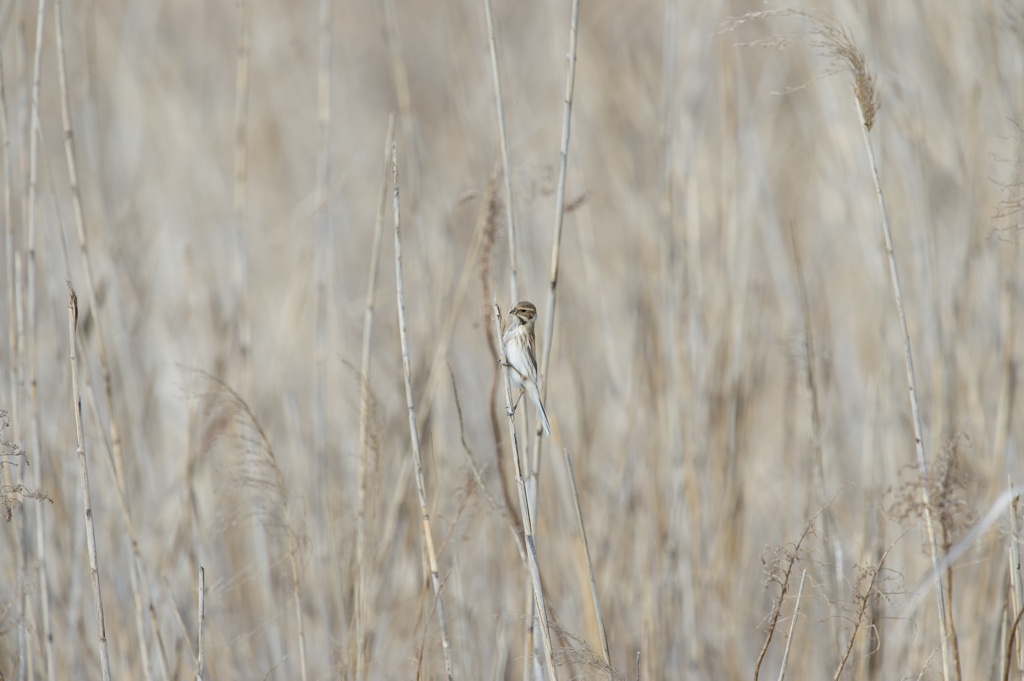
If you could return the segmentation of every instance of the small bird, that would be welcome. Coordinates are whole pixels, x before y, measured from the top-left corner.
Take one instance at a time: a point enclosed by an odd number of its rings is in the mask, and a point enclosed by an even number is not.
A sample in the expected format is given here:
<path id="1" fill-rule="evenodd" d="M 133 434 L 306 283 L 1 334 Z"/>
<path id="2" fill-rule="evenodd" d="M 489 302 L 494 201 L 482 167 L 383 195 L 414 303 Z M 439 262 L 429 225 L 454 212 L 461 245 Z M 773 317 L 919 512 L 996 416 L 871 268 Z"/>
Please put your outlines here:
<path id="1" fill-rule="evenodd" d="M 536 354 L 535 326 L 537 314 L 536 306 L 527 301 L 520 301 L 511 308 L 503 341 L 512 385 L 520 388 L 520 399 L 523 391 L 528 394 L 539 415 L 545 436 L 551 434 L 550 424 L 538 390 L 537 381 L 538 376 Z"/>

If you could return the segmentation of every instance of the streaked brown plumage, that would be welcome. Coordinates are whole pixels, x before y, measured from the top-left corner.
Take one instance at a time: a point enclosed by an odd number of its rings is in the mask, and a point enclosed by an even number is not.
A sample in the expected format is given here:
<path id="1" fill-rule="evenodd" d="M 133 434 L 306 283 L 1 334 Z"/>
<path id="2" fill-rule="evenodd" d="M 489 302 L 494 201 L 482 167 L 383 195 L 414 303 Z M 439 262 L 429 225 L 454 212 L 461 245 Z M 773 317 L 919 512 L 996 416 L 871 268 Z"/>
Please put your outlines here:
<path id="1" fill-rule="evenodd" d="M 538 413 L 545 435 L 551 435 L 550 424 L 537 385 L 537 373 L 535 326 L 537 314 L 536 307 L 528 301 L 519 301 L 510 311 L 505 332 L 503 337 L 506 359 L 509 365 L 509 374 L 512 384 L 528 394 Z"/>

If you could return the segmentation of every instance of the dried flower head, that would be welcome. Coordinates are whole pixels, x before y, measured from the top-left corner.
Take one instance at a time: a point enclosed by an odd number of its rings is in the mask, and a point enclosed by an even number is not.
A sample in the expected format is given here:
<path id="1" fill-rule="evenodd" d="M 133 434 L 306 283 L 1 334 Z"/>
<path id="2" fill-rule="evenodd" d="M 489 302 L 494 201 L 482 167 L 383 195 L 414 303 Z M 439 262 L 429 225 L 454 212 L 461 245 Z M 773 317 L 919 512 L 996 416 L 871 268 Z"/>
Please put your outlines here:
<path id="1" fill-rule="evenodd" d="M 830 68 L 825 76 L 847 71 L 853 76 L 853 90 L 863 124 L 868 130 L 872 128 L 876 114 L 880 107 L 880 91 L 875 74 L 868 68 L 865 55 L 853 39 L 848 29 L 832 16 L 824 12 L 804 9 L 783 8 L 772 10 L 748 13 L 727 23 L 725 30 L 731 30 L 740 25 L 755 20 L 776 17 L 796 16 L 811 22 L 811 31 L 798 34 L 776 34 L 767 39 L 743 44 L 752 46 L 788 48 L 795 47 L 810 47 L 830 60 Z"/>

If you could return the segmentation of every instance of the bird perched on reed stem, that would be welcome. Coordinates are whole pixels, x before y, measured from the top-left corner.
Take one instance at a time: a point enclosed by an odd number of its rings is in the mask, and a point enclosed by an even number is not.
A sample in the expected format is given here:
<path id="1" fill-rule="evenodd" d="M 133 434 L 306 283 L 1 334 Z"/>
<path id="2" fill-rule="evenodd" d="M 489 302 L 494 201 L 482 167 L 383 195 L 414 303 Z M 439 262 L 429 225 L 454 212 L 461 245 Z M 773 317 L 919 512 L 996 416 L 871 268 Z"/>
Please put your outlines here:
<path id="1" fill-rule="evenodd" d="M 520 301 L 511 308 L 503 338 L 503 344 L 511 382 L 513 386 L 520 388 L 520 399 L 524 390 L 528 394 L 538 413 L 545 436 L 551 434 L 550 425 L 537 385 L 538 376 L 536 354 L 535 326 L 537 314 L 536 306 L 527 301 Z"/>

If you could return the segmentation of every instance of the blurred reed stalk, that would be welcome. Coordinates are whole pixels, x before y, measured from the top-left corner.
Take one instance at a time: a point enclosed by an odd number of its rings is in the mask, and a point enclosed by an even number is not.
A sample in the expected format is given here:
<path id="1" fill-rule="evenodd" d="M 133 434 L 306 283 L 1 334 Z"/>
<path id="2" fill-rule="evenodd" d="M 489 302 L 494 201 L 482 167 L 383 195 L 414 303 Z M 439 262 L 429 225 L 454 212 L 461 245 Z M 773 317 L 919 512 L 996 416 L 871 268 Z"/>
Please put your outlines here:
<path id="1" fill-rule="evenodd" d="M 391 156 L 394 197 L 393 210 L 394 214 L 397 303 L 407 408 L 418 500 L 420 509 L 422 522 L 421 529 L 430 567 L 430 577 L 436 601 L 436 606 L 441 634 L 446 673 L 448 681 L 453 681 L 453 665 L 443 601 L 436 553 L 434 547 L 426 496 L 412 387 L 408 340 L 406 323 L 402 273 L 400 211 L 397 154 L 397 145 L 393 140 L 391 150 Z"/>
<path id="2" fill-rule="evenodd" d="M 560 247 L 565 209 L 565 191 L 575 76 L 579 11 L 579 0 L 573 0 L 571 14 L 565 92 L 563 107 L 558 177 L 555 200 L 555 217 L 552 246 L 550 276 L 542 344 L 542 357 L 540 365 L 540 388 L 543 400 L 547 397 L 547 378 L 552 344 L 559 266 Z M 535 458 L 535 466 L 540 456 L 540 435 L 543 426 L 538 419 Z"/>
<path id="3" fill-rule="evenodd" d="M 869 133 L 879 106 L 878 93 L 874 74 L 869 70 L 863 53 L 842 28 L 818 18 L 819 30 L 832 47 L 834 58 L 842 60 L 854 78 L 853 92 L 869 163 L 881 214 L 885 246 L 903 345 L 909 396 L 913 421 L 916 453 L 921 476 L 921 492 L 933 568 L 937 570 L 939 560 L 936 530 L 933 525 L 931 503 L 927 483 L 928 471 L 923 442 L 923 430 L 918 403 L 911 345 L 902 297 L 889 220 L 876 161 Z M 940 644 L 942 649 L 943 671 L 945 681 L 950 678 L 949 639 L 953 647 L 956 676 L 960 679 L 960 663 L 955 631 L 950 631 L 952 622 L 948 615 L 941 574 L 936 573 L 936 599 L 940 621 Z M 947 585 L 950 579 L 951 571 L 947 576 Z"/>
<path id="4" fill-rule="evenodd" d="M 10 411 L 15 443 L 20 445 L 21 437 L 19 406 L 19 369 L 22 354 L 18 351 L 17 318 L 21 303 L 16 291 L 20 289 L 20 266 L 16 265 L 12 211 L 10 144 L 2 56 L 2 42 L 0 42 L 0 119 L 3 147 L 4 179 L 5 245 L 8 293 L 9 329 L 8 368 Z M 25 562 L 23 529 L 24 520 L 20 515 L 14 525 L 14 530 L 17 578 L 20 590 L 25 577 L 24 568 Z M 10 465 L 3 465 L 3 473 L 5 486 L 12 491 L 10 496 L 15 496 L 15 485 Z M 19 621 L 18 630 L 19 658 L 25 658 L 24 635 L 24 625 Z M 45 555 L 40 557 L 40 571 L 45 575 Z M 24 615 L 23 598 L 19 594 L 19 612 Z M 47 618 L 47 608 L 44 601 L 44 627 L 48 627 Z M 41 598 L 46 598 L 47 591 L 45 585 L 41 590 Z M 47 652 L 48 658 L 52 653 L 52 637 Z M 41 580 L 41 585 L 47 584 Z"/>
<path id="5" fill-rule="evenodd" d="M 510 442 L 514 461 L 516 485 L 519 496 L 522 524 L 534 597 L 541 628 L 548 672 L 550 681 L 557 681 L 554 665 L 553 654 L 543 590 L 541 584 L 531 515 L 525 483 L 523 477 L 523 467 L 519 453 L 514 416 L 512 393 L 507 360 L 505 354 L 504 345 L 501 341 L 503 334 L 501 326 L 500 309 L 495 301 L 493 307 L 495 331 L 498 339 L 498 354 L 504 380 Z M 529 669 L 529 657 L 524 662 L 525 667 Z"/>
<path id="6" fill-rule="evenodd" d="M 800 603 L 807 573 L 806 568 L 802 573 L 800 584 L 793 611 L 791 618 L 791 622 L 781 663 L 778 681 L 784 681 L 786 669 L 796 623 L 798 619 Z"/>
<path id="7" fill-rule="evenodd" d="M 70 357 L 77 442 L 77 452 L 79 461 L 90 576 L 96 617 L 98 642 L 102 679 L 107 681 L 111 679 L 103 605 L 99 577 L 98 562 L 93 511 L 91 501 L 82 417 L 82 410 L 79 383 L 77 349 L 77 339 L 78 305 L 77 296 L 70 286 L 69 322 Z"/>
<path id="8" fill-rule="evenodd" d="M 6 96 L 2 56 L 3 44 L 0 39 L 0 135 L 2 135 L 4 179 L 5 246 L 8 314 L 9 327 L 8 332 L 8 373 L 11 422 L 15 433 L 15 442 L 18 442 L 18 381 L 17 368 L 19 364 L 19 357 L 17 351 L 15 281 L 15 258 L 14 231 L 12 211 L 12 170 Z M 4 466 L 7 486 L 11 486 L 10 473 Z"/>
<path id="9" fill-rule="evenodd" d="M 1012 653 L 1015 636 L 1019 626 L 1022 615 L 1024 615 L 1024 605 L 1017 612 L 1008 636 L 1003 664 L 1003 681 L 1009 681 L 1009 672 Z"/>
<path id="10" fill-rule="evenodd" d="M 878 561 L 866 571 L 869 575 L 864 593 L 858 593 L 859 585 L 855 584 L 853 588 L 853 600 L 856 611 L 855 616 L 849 620 L 854 624 L 846 645 L 841 652 L 841 657 L 832 681 L 838 681 L 853 649 L 859 631 L 865 619 L 875 595 L 876 585 L 884 563 L 892 549 L 899 540 L 899 537 L 882 555 Z"/>
<path id="11" fill-rule="evenodd" d="M 37 310 L 36 201 L 38 174 L 39 136 L 39 119 L 42 47 L 45 22 L 45 0 L 39 0 L 36 21 L 36 40 L 33 64 L 33 79 L 29 128 L 29 174 L 27 214 L 27 271 L 26 330 L 27 334 L 25 351 L 21 359 L 26 364 L 30 434 L 31 443 L 28 449 L 36 459 L 37 466 L 41 468 L 42 458 L 39 416 L 37 362 Z M 19 678 L 27 680 L 33 677 L 33 659 L 26 624 L 32 613 L 28 605 L 28 594 L 25 584 L 27 573 L 28 529 L 24 515 L 19 515 L 17 530 L 22 539 L 17 558 L 20 593 L 18 597 Z M 23 484 L 27 476 L 22 467 L 20 477 Z"/>
<path id="12" fill-rule="evenodd" d="M 555 200 L 555 217 L 553 230 L 550 275 L 542 340 L 539 373 L 539 387 L 543 402 L 547 400 L 548 373 L 552 343 L 560 258 L 560 247 L 565 211 L 565 191 L 575 77 L 579 12 L 579 0 L 573 0 L 571 11 L 565 87 L 562 111 L 562 121 L 557 182 Z M 538 496 L 539 474 L 542 450 L 542 425 L 539 417 L 533 439 L 533 453 L 529 460 L 527 479 L 527 497 L 532 515 L 531 522 L 535 524 L 538 511 Z M 536 622 L 532 616 L 527 621 Z M 518 299 L 513 295 L 513 304 Z M 526 601 L 531 602 L 528 594 Z"/>
<path id="13" fill-rule="evenodd" d="M 472 239 L 468 249 L 452 301 L 447 310 L 447 315 L 441 330 L 423 390 L 423 398 L 417 414 L 417 431 L 422 434 L 433 407 L 435 391 L 441 375 L 441 371 L 446 361 L 458 318 L 477 264 L 487 225 L 485 219 L 477 220 Z"/>
<path id="14" fill-rule="evenodd" d="M 450 364 L 446 362 L 452 387 L 456 409 L 459 420 L 461 444 L 468 463 L 472 471 L 477 485 L 485 497 L 492 509 L 502 520 L 511 533 L 524 568 L 528 569 L 528 565 L 525 547 L 521 536 L 514 520 L 509 514 L 510 509 L 501 508 L 489 491 L 484 480 L 483 475 L 466 441 L 461 400 L 453 371 Z"/>
<path id="15" fill-rule="evenodd" d="M 180 608 L 177 603 L 174 597 L 172 588 L 168 580 L 164 577 L 164 583 L 175 619 L 179 627 L 182 637 L 181 639 L 187 647 L 192 664 L 194 668 L 198 668 L 198 658 L 195 650 L 192 645 L 189 632 Z"/>
<path id="16" fill-rule="evenodd" d="M 909 398 L 912 416 L 923 509 L 933 569 L 932 577 L 937 581 L 936 598 L 938 609 L 944 680 L 950 681 L 950 642 L 953 648 L 956 676 L 960 679 L 960 663 L 955 631 L 947 607 L 939 565 L 937 533 L 932 520 L 932 505 L 927 487 L 928 471 L 923 441 L 923 430 L 918 403 L 911 344 L 906 319 L 888 215 L 870 136 L 870 132 L 880 105 L 876 77 L 868 68 L 865 56 L 845 27 L 830 15 L 819 11 L 795 9 L 780 9 L 749 13 L 730 23 L 732 27 L 751 20 L 771 17 L 792 16 L 809 20 L 816 36 L 812 39 L 784 37 L 757 43 L 766 47 L 782 47 L 801 44 L 817 50 L 833 62 L 830 74 L 848 70 L 853 78 L 853 95 L 881 215 L 882 228 L 892 288 L 897 310 L 899 329 L 903 346 Z"/>
<path id="17" fill-rule="evenodd" d="M 1009 514 L 1010 528 L 1009 565 L 1010 597 L 1014 612 L 1024 605 L 1024 584 L 1022 580 L 1021 558 L 1019 534 L 1019 525 L 1017 515 L 1019 497 L 1015 496 L 1011 505 Z M 1017 669 L 1024 672 L 1024 646 L 1019 638 L 1017 646 Z M 1008 488 L 1013 489 L 1012 477 L 1008 482 Z"/>
<path id="18" fill-rule="evenodd" d="M 1016 363 L 1014 349 L 1014 325 L 1015 321 L 1014 310 L 1016 304 L 1019 269 L 1016 265 L 1016 252 L 1006 249 L 1003 258 L 1003 279 L 1000 298 L 1000 315 L 1001 383 L 996 418 L 992 452 L 995 461 L 1000 462 L 1000 470 L 1006 470 L 1007 443 L 1010 431 L 1011 416 L 1014 399 L 1014 376 Z"/>
<path id="19" fill-rule="evenodd" d="M 578 526 L 586 557 L 592 602 L 598 626 L 603 658 L 606 665 L 611 666 L 610 654 L 604 622 L 594 574 L 589 545 L 586 534 L 576 482 L 570 456 L 567 449 L 563 447 L 563 450 Z"/>
<path id="20" fill-rule="evenodd" d="M 492 288 L 491 269 L 491 258 L 499 226 L 497 221 L 499 206 L 497 178 L 500 172 L 500 162 L 496 153 L 491 174 L 488 180 L 486 194 L 478 215 L 479 224 L 484 227 L 479 264 L 479 269 L 483 307 L 482 327 L 487 341 L 486 345 L 493 363 L 492 379 L 488 396 L 488 414 L 492 437 L 495 445 L 494 452 L 496 467 L 501 483 L 501 489 L 506 511 L 515 523 L 512 513 L 513 504 L 509 493 L 500 420 L 497 408 L 497 391 L 500 380 L 500 367 L 496 350 L 499 339 L 494 339 L 494 328 L 490 321 L 489 301 L 495 298 Z M 506 640 L 502 636 L 501 640 L 504 645 Z"/>
<path id="21" fill-rule="evenodd" d="M 103 339 L 103 328 L 86 238 L 84 214 L 80 190 L 68 93 L 62 17 L 62 0 L 54 0 L 56 45 L 58 54 L 58 67 L 65 152 L 72 198 L 90 301 L 107 402 L 113 464 L 120 506 L 133 557 L 129 570 L 137 574 L 138 579 L 131 582 L 135 606 L 135 620 L 140 649 L 140 659 L 146 681 L 151 681 L 149 654 L 145 633 L 143 594 L 148 605 L 150 624 L 157 641 L 162 674 L 165 681 L 170 679 L 169 668 L 148 580 L 130 511 L 130 500 L 125 478 L 120 435 L 112 394 L 112 382 Z M 88 387 L 91 395 L 94 388 L 90 380 Z M 93 394 L 93 406 L 99 406 Z M 38 120 L 34 115 L 35 124 L 38 128 Z"/>
<path id="22" fill-rule="evenodd" d="M 804 335 L 804 376 L 810 396 L 810 415 L 813 483 L 810 489 L 817 491 L 817 504 L 828 504 L 823 467 L 823 438 L 820 415 L 818 381 L 815 363 L 815 344 L 804 270 L 794 225 L 790 221 L 789 230 L 790 242 L 796 277 Z M 831 506 L 826 506 L 823 515 L 824 535 L 822 539 L 832 565 L 826 571 L 826 583 L 830 613 L 829 624 L 837 653 L 841 650 L 839 619 L 844 579 L 843 570 L 843 552 Z M 809 501 L 808 508 L 813 505 Z"/>
<path id="23" fill-rule="evenodd" d="M 301 539 L 295 525 L 292 514 L 293 505 L 289 503 L 289 494 L 286 479 L 268 435 L 251 406 L 235 391 L 220 379 L 204 374 L 208 379 L 212 381 L 230 398 L 231 414 L 236 418 L 243 417 L 241 423 L 251 428 L 256 433 L 254 438 L 239 436 L 243 441 L 252 447 L 251 453 L 256 460 L 253 464 L 268 465 L 273 476 L 272 482 L 256 478 L 246 479 L 243 474 L 243 484 L 253 487 L 258 495 L 265 490 L 274 491 L 273 503 L 281 508 L 281 519 L 283 523 L 288 546 L 293 601 L 295 609 L 297 634 L 299 649 L 301 680 L 307 681 L 306 641 L 301 596 L 302 588 L 301 583 L 300 562 Z M 253 502 L 256 512 L 261 512 L 257 501 Z M 261 454 L 266 457 L 265 462 L 257 461 Z"/>
<path id="24" fill-rule="evenodd" d="M 357 568 L 358 572 L 355 598 L 356 650 L 356 681 L 363 681 L 365 672 L 365 639 L 367 624 L 366 581 L 367 577 L 366 514 L 368 427 L 369 428 L 371 392 L 370 386 L 371 346 L 378 269 L 390 166 L 390 149 L 395 131 L 395 116 L 393 112 L 389 116 L 384 152 L 383 175 L 381 180 L 371 253 L 369 278 L 364 313 L 361 360 L 361 383 L 359 444 L 358 465 L 357 552 Z"/>
<path id="25" fill-rule="evenodd" d="M 326 461 L 326 410 L 325 406 L 327 311 L 327 271 L 332 240 L 329 208 L 328 204 L 331 167 L 330 160 L 331 87 L 332 31 L 333 0 L 319 0 L 320 51 L 317 94 L 317 116 L 319 129 L 320 151 L 317 163 L 316 207 L 317 223 L 315 245 L 316 308 L 313 434 L 314 455 L 317 472 L 316 502 L 320 507 L 320 513 L 324 513 L 323 483 Z"/>
<path id="26" fill-rule="evenodd" d="M 252 378 L 251 356 L 252 334 L 249 295 L 249 262 L 246 235 L 247 211 L 248 143 L 249 69 L 251 6 L 249 0 L 237 0 L 238 33 L 236 58 L 235 107 L 235 148 L 234 152 L 235 172 L 234 195 L 235 283 L 238 300 L 238 318 L 239 350 L 241 365 L 241 394 L 251 400 Z"/>
<path id="27" fill-rule="evenodd" d="M 234 152 L 235 174 L 233 205 L 234 229 L 234 273 L 237 301 L 237 327 L 240 361 L 240 394 L 247 400 L 253 399 L 252 344 L 252 327 L 249 294 L 249 255 L 247 231 L 248 147 L 248 113 L 250 93 L 250 56 L 251 8 L 250 0 L 236 0 L 238 28 L 235 71 L 235 143 Z M 253 525 L 253 544 L 264 601 L 262 606 L 268 610 L 273 610 L 273 588 L 266 535 L 261 528 Z M 267 629 L 267 637 L 273 659 L 281 658 L 281 638 L 276 623 L 272 622 Z"/>
<path id="28" fill-rule="evenodd" d="M 406 196 L 407 208 L 418 200 L 420 183 L 419 150 L 416 134 L 414 114 L 411 102 L 411 95 L 407 68 L 403 59 L 395 9 L 393 0 L 383 0 L 385 25 L 384 30 L 387 40 L 394 82 L 395 94 L 399 107 L 398 115 L 409 152 L 406 157 L 408 175 L 406 185 Z"/>
<path id="29" fill-rule="evenodd" d="M 768 631 L 764 643 L 756 660 L 753 677 L 754 681 L 758 681 L 760 669 L 778 624 L 782 606 L 790 589 L 790 580 L 794 566 L 800 559 L 800 549 L 806 537 L 814 532 L 814 522 L 823 509 L 821 509 L 808 520 L 802 533 L 791 552 L 787 552 L 787 563 L 781 579 L 769 573 L 768 582 L 778 583 L 780 587 L 780 592 L 775 602 L 772 612 L 768 617 Z"/>
<path id="30" fill-rule="evenodd" d="M 505 207 L 509 243 L 510 297 L 513 305 L 520 300 L 517 273 L 517 258 L 514 201 L 512 192 L 511 165 L 508 147 L 500 73 L 491 5 L 490 0 L 483 0 L 487 25 L 491 62 L 491 72 L 494 89 L 497 113 L 497 118 L 506 198 Z"/>
<path id="31" fill-rule="evenodd" d="M 202 678 L 205 661 L 205 570 L 201 565 L 199 569 L 198 592 L 198 655 L 196 681 L 203 681 Z"/>

